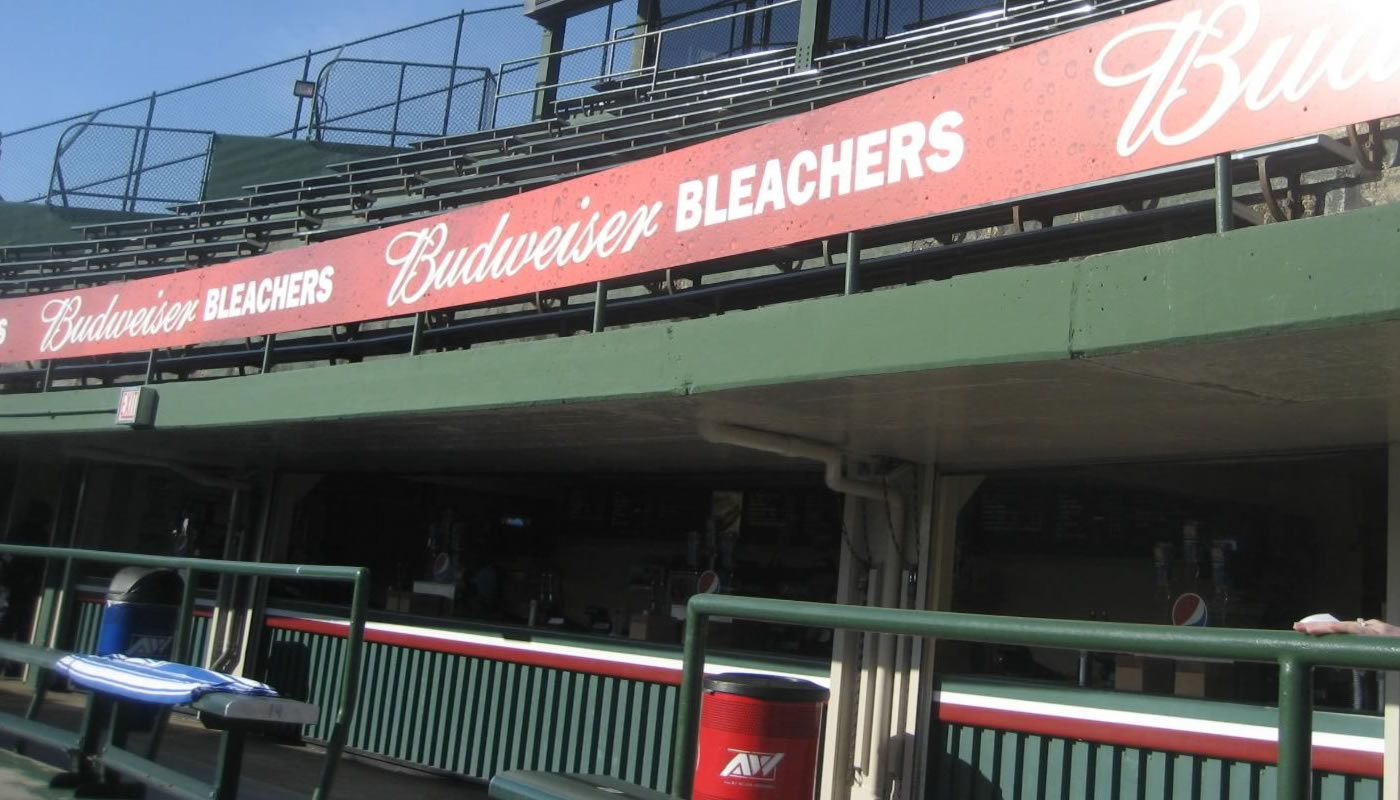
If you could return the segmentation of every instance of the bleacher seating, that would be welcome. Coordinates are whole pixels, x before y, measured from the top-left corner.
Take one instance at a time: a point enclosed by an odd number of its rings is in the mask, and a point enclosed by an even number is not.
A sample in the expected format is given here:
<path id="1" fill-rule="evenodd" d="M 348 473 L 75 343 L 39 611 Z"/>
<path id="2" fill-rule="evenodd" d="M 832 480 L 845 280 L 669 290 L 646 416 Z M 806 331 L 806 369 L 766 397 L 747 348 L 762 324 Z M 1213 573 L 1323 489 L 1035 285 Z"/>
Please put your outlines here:
<path id="1" fill-rule="evenodd" d="M 796 71 L 791 47 L 619 80 L 599 102 L 556 102 L 556 118 L 420 141 L 402 153 L 334 164 L 331 174 L 250 186 L 244 195 L 177 205 L 170 217 L 84 226 L 82 241 L 0 248 L 0 295 L 45 292 L 186 269 L 402 223 L 670 151 L 834 103 L 1149 5 L 1159 0 L 1048 0 L 1016 7 L 1010 15 L 946 22 L 821 57 L 814 69 Z M 864 286 L 945 276 L 945 260 L 985 268 L 1067 258 L 1210 231 L 1211 211 L 1189 195 L 1213 188 L 1212 164 L 1195 163 L 988 207 L 971 209 L 868 232 L 866 247 L 933 239 L 951 250 L 923 249 L 868 262 Z M 667 271 L 662 292 L 654 275 L 618 282 L 606 302 L 609 325 L 685 317 L 840 292 L 840 277 L 823 242 L 811 242 L 774 252 Z M 271 361 L 348 361 L 407 350 L 412 325 L 405 323 L 299 335 L 269 342 L 226 343 L 167 353 L 69 361 L 0 373 L 4 391 L 26 391 L 60 381 L 193 377 L 227 369 L 256 370 Z M 464 347 L 479 341 L 571 333 L 592 327 L 594 298 L 592 286 L 544 297 L 510 298 L 483 309 L 429 315 L 417 343 L 426 348 Z M 1348 149 L 1324 136 L 1235 157 L 1234 181 L 1241 185 L 1259 182 L 1257 157 L 1268 154 L 1273 175 L 1290 175 L 1343 166 L 1353 158 Z M 819 265 L 799 270 L 775 269 L 771 265 L 816 259 Z M 1106 209 L 1115 212 L 1082 222 L 1075 216 Z M 958 240 L 991 227 L 1001 235 Z M 1243 207 L 1237 211 L 1245 224 L 1261 221 Z"/>

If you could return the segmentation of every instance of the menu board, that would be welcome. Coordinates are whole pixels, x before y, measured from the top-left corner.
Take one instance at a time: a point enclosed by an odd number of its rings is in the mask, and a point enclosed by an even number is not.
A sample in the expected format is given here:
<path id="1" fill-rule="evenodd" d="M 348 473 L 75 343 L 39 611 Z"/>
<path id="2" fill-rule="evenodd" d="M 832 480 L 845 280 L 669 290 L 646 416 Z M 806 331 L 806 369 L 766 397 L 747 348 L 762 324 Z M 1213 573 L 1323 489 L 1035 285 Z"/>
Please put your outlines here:
<path id="1" fill-rule="evenodd" d="M 1008 480 L 987 482 L 973 501 L 968 521 L 973 535 L 966 540 L 973 549 L 992 548 L 1004 552 L 1075 552 L 1103 554 L 1139 553 L 1154 540 L 1174 536 L 1186 515 L 1185 500 L 1168 495 L 1123 488 L 1066 484 L 1036 483 Z"/>

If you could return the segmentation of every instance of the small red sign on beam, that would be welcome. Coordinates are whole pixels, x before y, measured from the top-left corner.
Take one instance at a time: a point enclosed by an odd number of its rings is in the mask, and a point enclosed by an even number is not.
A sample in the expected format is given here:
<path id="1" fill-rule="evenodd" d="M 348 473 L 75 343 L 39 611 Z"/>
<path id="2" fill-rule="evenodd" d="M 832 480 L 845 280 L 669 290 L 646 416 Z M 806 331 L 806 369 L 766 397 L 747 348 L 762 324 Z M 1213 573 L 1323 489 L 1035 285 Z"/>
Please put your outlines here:
<path id="1" fill-rule="evenodd" d="M 120 389 L 115 424 L 137 428 L 149 427 L 153 424 L 157 396 L 155 390 L 146 386 L 126 387 Z"/>

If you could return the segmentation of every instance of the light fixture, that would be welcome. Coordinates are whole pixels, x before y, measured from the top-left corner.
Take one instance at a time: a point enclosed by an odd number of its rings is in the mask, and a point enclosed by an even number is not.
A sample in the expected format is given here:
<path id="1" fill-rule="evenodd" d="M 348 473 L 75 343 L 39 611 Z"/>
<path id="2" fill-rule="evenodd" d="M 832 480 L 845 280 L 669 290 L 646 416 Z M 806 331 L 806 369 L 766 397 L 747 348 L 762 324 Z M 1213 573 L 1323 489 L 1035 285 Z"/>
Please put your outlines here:
<path id="1" fill-rule="evenodd" d="M 316 93 L 316 81 L 296 80 L 294 83 L 293 95 L 300 98 L 313 98 Z"/>

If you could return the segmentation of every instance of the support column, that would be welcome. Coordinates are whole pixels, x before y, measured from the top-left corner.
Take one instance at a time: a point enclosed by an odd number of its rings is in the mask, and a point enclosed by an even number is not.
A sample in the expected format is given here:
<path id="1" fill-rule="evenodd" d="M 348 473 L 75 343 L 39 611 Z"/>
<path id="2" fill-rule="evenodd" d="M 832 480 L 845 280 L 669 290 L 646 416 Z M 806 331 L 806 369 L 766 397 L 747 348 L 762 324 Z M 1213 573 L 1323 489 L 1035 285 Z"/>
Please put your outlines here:
<path id="1" fill-rule="evenodd" d="M 240 613 L 236 599 L 241 578 L 233 575 L 220 575 L 216 589 L 214 609 L 210 620 L 202 665 L 217 671 L 228 671 L 233 667 L 232 633 L 239 624 Z M 243 532 L 240 518 L 246 498 L 245 493 L 239 489 L 231 489 L 229 493 L 227 522 L 222 559 L 235 561 L 243 558 Z"/>
<path id="2" fill-rule="evenodd" d="M 928 531 L 925 562 L 921 567 L 922 576 L 919 586 L 925 610 L 952 611 L 957 522 L 961 512 L 985 479 L 982 475 L 941 476 L 931 472 L 919 487 L 920 521 L 927 519 Z M 932 733 L 936 725 L 934 698 L 934 680 L 937 673 L 936 639 L 923 639 L 921 659 L 921 679 L 919 684 L 917 732 L 918 740 L 926 744 L 918 750 L 910 797 L 926 797 L 925 787 L 930 780 L 928 760 Z"/>
<path id="3" fill-rule="evenodd" d="M 909 746 L 916 734 L 920 655 L 919 642 L 908 637 L 856 631 L 835 632 L 820 795 L 822 800 L 875 800 L 897 796 L 913 796 L 906 787 L 913 778 L 915 749 Z M 922 526 L 911 531 L 910 518 L 922 519 L 912 507 L 918 483 L 931 468 L 903 466 L 870 483 L 877 488 L 874 496 L 846 495 L 837 603 L 892 608 L 918 608 L 922 597 L 915 591 L 926 546 Z"/>
<path id="4" fill-rule="evenodd" d="M 1384 614 L 1385 621 L 1394 624 L 1400 623 L 1400 443 L 1391 443 L 1388 453 L 1386 567 L 1386 600 Z M 1384 674 L 1385 700 L 1383 731 L 1385 746 L 1383 760 L 1384 775 L 1382 793 L 1383 800 L 1400 800 L 1400 673 L 1390 672 Z"/>
<path id="5" fill-rule="evenodd" d="M 800 71 L 811 67 L 817 57 L 824 53 L 829 25 L 830 0 L 803 0 L 800 5 L 795 64 L 795 69 Z"/>
<path id="6" fill-rule="evenodd" d="M 957 520 L 962 510 L 986 478 L 981 475 L 939 476 L 933 489 L 933 512 L 931 538 L 932 560 L 928 585 L 927 607 L 931 610 L 952 610 L 953 585 L 953 564 L 957 530 Z M 931 660 L 934 641 L 930 640 L 930 650 L 928 654 Z"/>
<path id="7" fill-rule="evenodd" d="M 236 674 L 258 680 L 263 666 L 266 601 L 269 581 L 265 578 L 250 578 L 248 582 L 247 591 L 242 608 L 245 612 L 241 621 L 240 636 L 241 646 L 238 656 Z M 278 481 L 276 472 L 270 469 L 264 475 L 260 483 L 257 495 L 257 523 L 255 537 L 243 556 L 247 561 L 269 561 L 266 556 L 270 529 L 272 525 Z"/>
<path id="8" fill-rule="evenodd" d="M 825 741 L 819 790 L 820 800 L 843 800 L 847 797 L 851 780 L 850 759 L 859 703 L 858 691 L 860 679 L 860 633 L 838 629 L 833 634 L 833 648 L 830 675 L 830 698 L 828 703 Z M 846 497 L 843 510 L 842 537 L 836 603 L 849 605 L 864 604 L 869 549 L 864 526 L 864 501 L 855 497 Z"/>
<path id="9" fill-rule="evenodd" d="M 36 600 L 29 641 L 38 645 L 63 648 L 67 645 L 59 611 L 70 588 L 65 584 L 66 568 L 63 562 L 49 560 L 44 566 L 40 594 Z M 70 547 L 80 523 L 86 485 L 87 468 L 85 464 L 75 462 L 65 465 L 57 502 L 50 519 L 46 542 L 40 543 L 52 547 Z M 27 675 L 34 675 L 34 670 L 28 670 Z"/>
<path id="10" fill-rule="evenodd" d="M 637 0 L 637 13 L 634 34 L 651 32 L 659 23 L 660 15 L 659 0 Z M 641 69 L 654 62 L 659 54 L 655 52 L 655 37 L 649 37 L 645 39 L 634 41 L 632 49 L 631 68 L 635 70 Z"/>
<path id="11" fill-rule="evenodd" d="M 540 55 L 544 57 L 538 62 L 536 82 L 536 90 L 533 96 L 532 119 L 539 120 L 553 116 L 553 105 L 557 96 L 556 85 L 559 81 L 561 57 L 557 54 L 563 49 L 566 21 L 564 17 L 561 16 L 540 21 L 542 32 Z"/>

